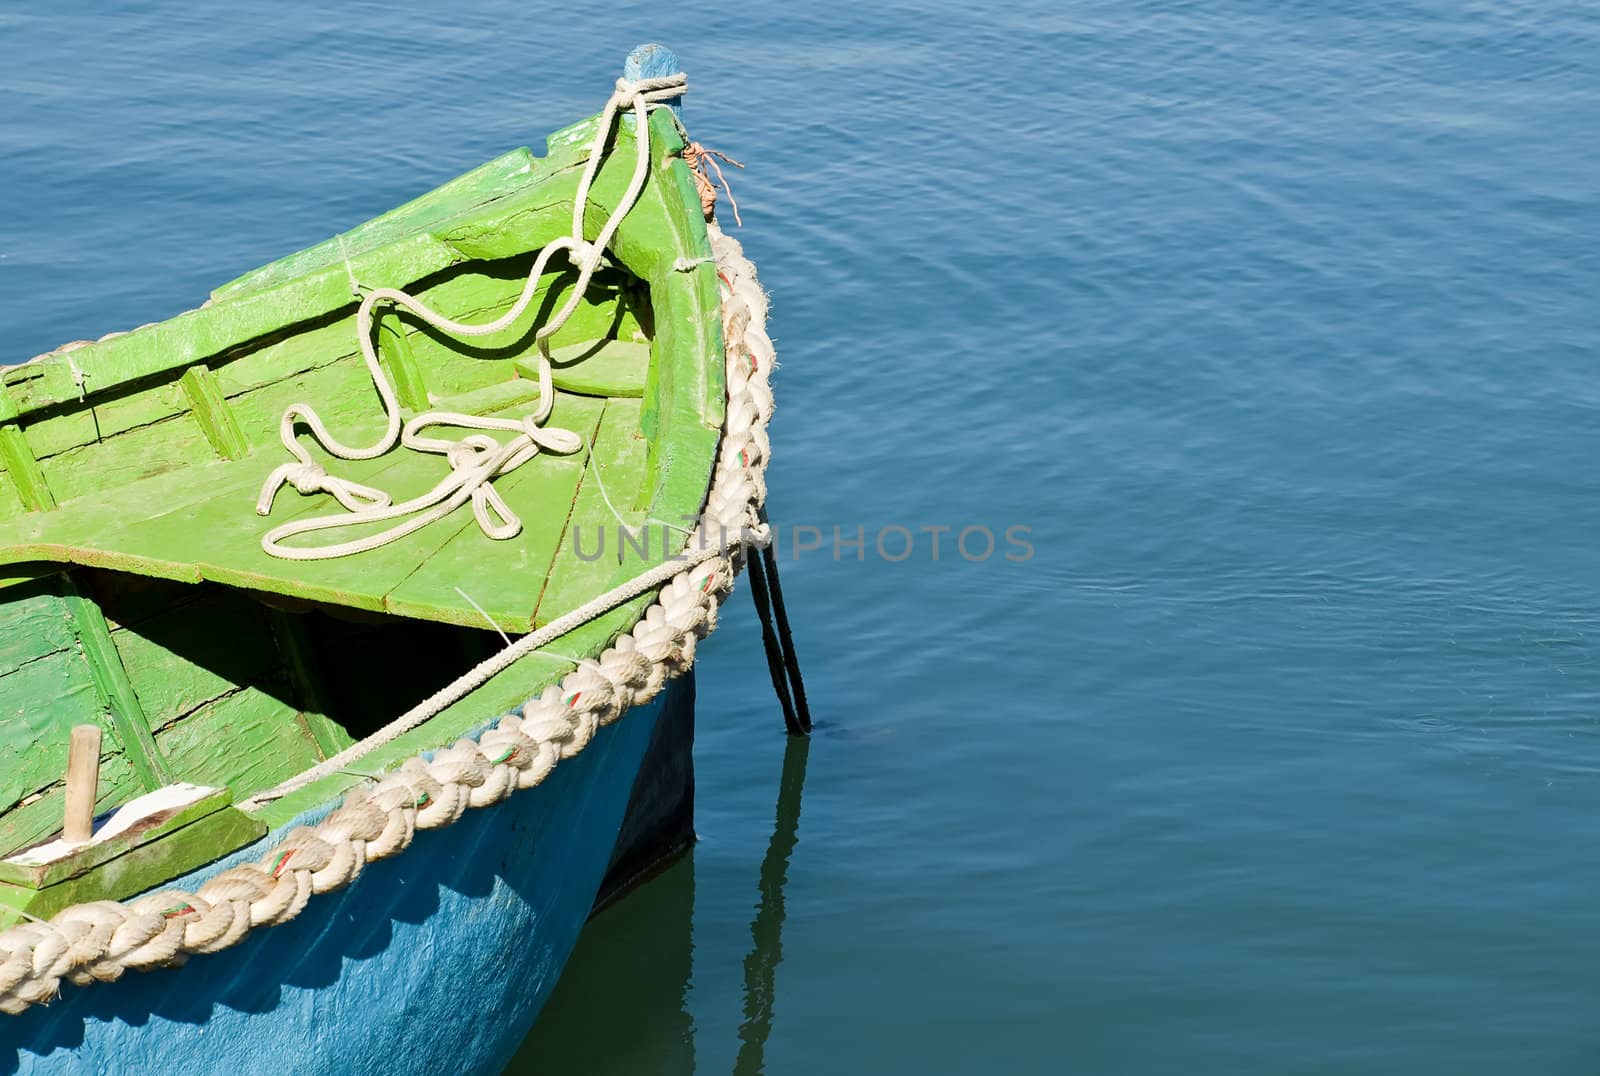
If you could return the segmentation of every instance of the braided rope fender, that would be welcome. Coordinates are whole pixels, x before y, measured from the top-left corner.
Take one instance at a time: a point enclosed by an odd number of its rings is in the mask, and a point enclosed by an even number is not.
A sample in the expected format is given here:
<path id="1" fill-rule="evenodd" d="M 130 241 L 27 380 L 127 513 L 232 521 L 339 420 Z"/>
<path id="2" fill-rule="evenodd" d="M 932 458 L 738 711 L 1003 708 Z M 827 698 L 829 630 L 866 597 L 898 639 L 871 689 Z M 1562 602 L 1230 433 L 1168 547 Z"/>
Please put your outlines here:
<path id="1" fill-rule="evenodd" d="M 417 830 L 448 826 L 470 808 L 483 808 L 542 782 L 560 760 L 579 754 L 598 729 L 659 694 L 667 680 L 691 668 L 697 642 L 715 629 L 719 607 L 731 592 L 743 551 L 725 545 L 728 535 L 750 535 L 757 544 L 770 539 L 757 514 L 765 499 L 764 473 L 771 449 L 766 430 L 774 404 L 769 380 L 775 364 L 775 350 L 765 330 L 767 300 L 739 243 L 707 223 L 720 283 L 727 386 L 726 417 L 701 527 L 689 544 L 724 544 L 726 554 L 694 564 L 671 579 L 634 627 L 596 660 L 587 660 L 525 705 L 520 716 L 506 715 L 479 736 L 408 760 L 372 785 L 355 789 L 320 824 L 295 828 L 258 860 L 224 870 L 191 893 L 167 888 L 123 902 L 97 901 L 67 907 L 47 922 L 28 922 L 0 932 L 0 1012 L 15 1014 L 58 997 L 63 979 L 80 985 L 117 979 L 129 968 L 141 971 L 182 964 L 190 953 L 213 953 L 238 943 L 250 930 L 293 920 L 315 895 L 341 888 L 359 876 L 367 863 L 404 852 Z"/>

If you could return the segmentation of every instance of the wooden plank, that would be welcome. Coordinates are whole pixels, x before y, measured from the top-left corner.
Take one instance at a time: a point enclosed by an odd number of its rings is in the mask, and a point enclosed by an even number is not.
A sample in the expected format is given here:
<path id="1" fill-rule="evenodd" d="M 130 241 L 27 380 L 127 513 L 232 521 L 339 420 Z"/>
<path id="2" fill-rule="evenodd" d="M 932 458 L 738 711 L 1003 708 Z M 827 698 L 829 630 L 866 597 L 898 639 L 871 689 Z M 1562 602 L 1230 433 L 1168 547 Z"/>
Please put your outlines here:
<path id="1" fill-rule="evenodd" d="M 96 688 L 109 710 L 111 725 L 116 731 L 124 752 L 140 782 L 149 790 L 172 781 L 172 773 L 158 751 L 145 713 L 121 660 L 102 612 L 94 601 L 82 595 L 69 576 L 63 575 L 62 582 L 66 604 L 74 619 L 81 646 Z"/>
<path id="2" fill-rule="evenodd" d="M 181 784 L 152 791 L 121 805 L 101 822 L 94 841 L 77 848 L 66 847 L 74 842 L 64 829 L 61 838 L 0 860 L 0 882 L 38 889 L 79 876 L 108 861 L 171 834 L 197 820 L 230 806 L 234 798 L 228 789 Z"/>
<path id="3" fill-rule="evenodd" d="M 495 334 L 457 339 L 431 327 L 409 312 L 400 312 L 396 320 L 406 327 L 407 339 L 420 368 L 427 370 L 429 386 L 436 397 L 454 395 L 515 377 L 511 364 L 514 358 L 533 347 L 533 328 L 544 305 L 543 292 L 563 274 L 554 270 L 541 279 L 540 290 L 519 322 Z M 497 263 L 473 264 L 447 275 L 417 294 L 420 302 L 466 324 L 484 324 L 498 319 L 511 307 L 524 285 L 532 257 L 520 257 Z"/>
<path id="4" fill-rule="evenodd" d="M 534 618 L 536 625 L 544 624 L 576 608 L 608 589 L 619 565 L 619 527 L 637 528 L 645 518 L 639 507 L 648 491 L 645 487 L 647 444 L 638 428 L 641 402 L 632 398 L 608 401 L 595 438 L 593 453 L 587 463 L 562 543 L 550 566 L 548 579 Z"/>
<path id="5" fill-rule="evenodd" d="M 8 473 L 3 469 L 4 465 L 0 460 L 0 522 L 13 518 L 31 510 L 22 501 L 18 488 Z"/>
<path id="6" fill-rule="evenodd" d="M 380 317 L 377 323 L 378 352 L 379 362 L 393 385 L 400 406 L 415 411 L 425 410 L 429 404 L 428 388 L 413 352 L 407 331 L 396 314 L 389 312 Z"/>
<path id="7" fill-rule="evenodd" d="M 117 856 L 82 875 L 38 890 L 0 882 L 0 928 L 22 920 L 22 912 L 37 919 L 47 919 L 72 904 L 95 900 L 118 900 L 148 891 L 258 840 L 268 827 L 238 809 L 227 806 L 122 856 Z"/>
<path id="8" fill-rule="evenodd" d="M 602 339 L 585 341 L 552 349 L 552 375 L 555 386 L 564 391 L 598 397 L 639 398 L 644 396 L 651 363 L 651 347 L 648 342 Z M 515 366 L 522 378 L 537 378 L 537 359 L 532 355 L 516 360 Z"/>
<path id="9" fill-rule="evenodd" d="M 319 762 L 316 750 L 295 720 L 297 712 L 292 706 L 255 691 L 246 691 L 220 699 L 159 733 L 156 741 L 173 768 L 191 783 L 231 786 L 241 797 L 271 785 Z"/>
<path id="10" fill-rule="evenodd" d="M 320 318 L 353 305 L 348 276 L 342 265 L 304 276 L 269 291 L 247 294 L 72 351 L 73 364 L 87 377 L 92 399 L 96 394 L 203 361 L 247 342 L 280 331 L 287 324 Z M 428 235 L 416 235 L 352 260 L 358 279 L 380 283 L 407 283 L 430 275 L 463 259 L 461 254 Z M 40 409 L 80 404 L 80 387 L 64 355 L 53 354 L 22 366 L 11 368 L 0 374 L 21 415 Z"/>
<path id="11" fill-rule="evenodd" d="M 383 595 L 472 521 L 466 508 L 385 546 L 351 557 L 305 561 L 284 561 L 267 555 L 259 544 L 267 528 L 293 518 L 338 513 L 341 509 L 329 496 L 298 498 L 311 504 L 296 505 L 293 513 L 264 520 L 250 512 L 248 516 L 214 505 L 199 506 L 191 517 L 205 528 L 204 540 L 192 530 L 174 538 L 169 534 L 150 534 L 147 540 L 161 544 L 172 556 L 193 558 L 205 580 L 375 611 L 383 611 Z M 398 503 L 430 491 L 449 471 L 443 456 L 403 451 L 382 458 L 382 467 L 373 474 L 355 465 L 363 461 L 340 461 L 329 468 L 386 490 Z M 389 524 L 373 523 L 313 536 L 310 545 L 355 539 L 386 529 Z M 145 538 L 130 528 L 130 540 Z"/>
<path id="12" fill-rule="evenodd" d="M 568 300 L 577 275 L 566 264 L 559 264 L 542 275 L 532 301 L 517 322 L 494 334 L 458 339 L 431 328 L 406 311 L 400 317 L 410 327 L 420 360 L 431 373 L 440 364 L 473 368 L 496 358 L 505 359 L 533 352 L 533 328 L 546 323 L 552 314 Z M 484 324 L 502 317 L 522 293 L 533 257 L 520 256 L 471 264 L 444 274 L 417 295 L 426 305 L 466 324 Z M 625 335 L 637 328 L 637 319 L 630 321 L 626 304 L 619 301 L 635 281 L 619 268 L 603 268 L 592 277 L 588 291 L 560 331 L 551 339 L 555 345 Z M 448 387 L 433 386 L 435 392 L 454 390 Z M 464 356 L 477 360 L 463 364 Z"/>
<path id="13" fill-rule="evenodd" d="M 72 448 L 110 439 L 122 433 L 178 415 L 189 407 L 181 387 L 175 382 L 151 386 L 130 394 L 91 397 L 87 405 L 30 416 L 24 431 L 28 441 L 38 459 L 45 459 Z"/>
<path id="14" fill-rule="evenodd" d="M 437 399 L 431 409 L 439 411 L 481 415 L 519 407 L 537 400 L 539 389 L 536 382 L 519 378 L 501 380 L 483 387 L 458 394 Z"/>
<path id="15" fill-rule="evenodd" d="M 56 501 L 64 504 L 79 498 L 125 487 L 129 484 L 168 473 L 192 464 L 212 461 L 215 456 L 194 415 L 185 413 L 151 425 L 135 428 L 107 441 L 97 441 L 63 451 L 40 462 L 41 470 L 48 479 Z"/>
<path id="16" fill-rule="evenodd" d="M 577 168 L 549 174 L 543 183 L 509 195 L 480 211 L 468 212 L 430 227 L 431 234 L 460 256 L 461 261 L 490 261 L 521 256 L 539 249 L 551 238 L 568 233 L 571 227 L 571 209 L 579 178 Z M 629 162 L 621 168 L 631 168 L 631 152 Z"/>
<path id="17" fill-rule="evenodd" d="M 430 192 L 385 213 L 337 237 L 256 269 L 213 291 L 212 297 L 219 300 L 275 286 L 315 269 L 341 264 L 345 257 L 372 250 L 410 232 L 421 231 L 460 213 L 492 202 L 529 185 L 536 173 L 544 171 L 528 149 L 519 148 L 488 162 Z"/>
<path id="18" fill-rule="evenodd" d="M 434 544 L 446 541 L 465 520 L 446 519 L 401 543 L 352 562 L 284 562 L 268 556 L 260 547 L 261 536 L 272 526 L 301 516 L 331 512 L 337 505 L 328 496 L 302 496 L 291 490 L 282 491 L 271 518 L 256 516 L 253 505 L 267 468 L 212 461 L 179 474 L 134 484 L 47 514 L 33 514 L 0 526 L 0 562 L 55 560 L 198 583 L 204 577 L 234 585 L 382 610 L 382 583 L 402 579 Z M 438 456 L 399 452 L 372 461 L 337 461 L 330 466 L 357 481 L 376 484 L 404 499 L 426 491 L 448 472 L 448 464 Z M 369 586 L 361 577 L 364 570 L 373 570 L 386 556 L 404 561 Z"/>
<path id="19" fill-rule="evenodd" d="M 52 577 L 23 584 L 11 591 L 0 606 L 0 679 L 15 671 L 24 664 L 72 647 L 76 641 L 69 610 L 57 590 L 57 580 Z"/>
<path id="20" fill-rule="evenodd" d="M 279 461 L 287 458 L 279 438 L 279 427 L 285 408 L 297 403 L 309 403 L 325 421 L 333 435 L 347 445 L 366 447 L 383 434 L 386 422 L 380 397 L 363 360 L 355 358 L 317 367 L 229 399 L 247 438 L 256 446 L 266 448 L 265 459 Z M 261 469 L 262 479 L 271 467 Z"/>
<path id="21" fill-rule="evenodd" d="M 65 779 L 65 803 L 61 841 L 71 844 L 87 843 L 93 834 L 95 801 L 98 787 L 98 769 L 102 732 L 99 724 L 82 724 L 73 726 L 70 733 L 68 761 Z"/>
<path id="22" fill-rule="evenodd" d="M 495 488 L 524 524 L 520 535 L 500 542 L 486 537 L 475 523 L 464 528 L 386 594 L 385 608 L 402 615 L 509 632 L 529 631 L 540 591 L 565 529 L 587 455 L 581 452 L 572 456 L 541 455 L 495 482 Z M 601 400 L 561 394 L 546 425 L 574 430 L 587 444 L 594 435 L 605 405 Z M 458 588 L 464 589 L 484 612 L 464 599 Z M 485 612 L 493 624 L 485 624 Z"/>
<path id="23" fill-rule="evenodd" d="M 0 741 L 0 812 L 8 809 L 32 793 L 60 783 L 64 774 L 70 730 L 74 724 L 102 720 L 102 700 L 84 658 L 73 648 L 25 664 L 0 680 L 0 699 L 4 702 L 0 723 L 5 735 Z M 61 818 L 59 804 L 49 824 L 58 829 Z M 112 726 L 118 744 L 112 750 L 121 748 L 121 732 Z"/>
<path id="24" fill-rule="evenodd" d="M 134 626 L 113 631 L 111 637 L 152 730 L 158 730 L 218 698 L 248 686 L 271 687 L 279 668 L 276 646 L 262 607 L 245 595 L 206 588 L 199 599 L 147 619 Z"/>
<path id="25" fill-rule="evenodd" d="M 223 500 L 241 503 L 252 513 L 260 484 L 270 469 L 265 463 L 218 461 L 207 451 L 203 461 L 175 473 L 164 473 L 106 490 L 97 496 L 63 506 L 54 513 L 25 517 L 0 525 L 0 543 L 29 542 L 70 544 L 74 538 L 83 537 L 86 548 L 106 544 L 100 536 L 112 533 L 120 526 L 138 520 L 168 519 L 178 527 L 189 509 L 200 503 Z"/>
<path id="26" fill-rule="evenodd" d="M 0 464 L 3 464 L 23 503 L 31 511 L 46 511 L 55 507 L 56 502 L 38 462 L 16 422 L 0 423 Z"/>
<path id="27" fill-rule="evenodd" d="M 286 326 L 244 348 L 236 349 L 209 362 L 221 392 L 228 399 L 313 369 L 358 356 L 354 313 L 356 308 L 352 305 L 336 315 L 317 321 Z M 269 432 L 276 434 L 275 424 Z"/>
<path id="28" fill-rule="evenodd" d="M 205 364 L 197 364 L 187 369 L 180 379 L 180 384 L 205 438 L 220 459 L 237 460 L 248 454 L 248 446 L 236 418 L 218 388 L 214 377 Z"/>
<path id="29" fill-rule="evenodd" d="M 663 336 L 657 340 L 656 350 L 663 360 L 652 367 L 652 374 L 660 377 L 656 393 L 647 393 L 641 425 L 650 441 L 649 470 L 654 487 L 655 515 L 675 519 L 701 511 L 706 496 L 720 438 L 721 402 L 712 409 L 709 394 L 721 391 L 722 375 L 692 369 L 683 355 L 721 354 L 720 327 L 711 330 L 704 325 L 705 297 L 697 305 L 675 299 L 671 308 L 662 312 Z M 701 334 L 697 341 L 676 338 L 697 331 Z M 668 328 L 671 320 L 679 321 L 679 326 Z"/>

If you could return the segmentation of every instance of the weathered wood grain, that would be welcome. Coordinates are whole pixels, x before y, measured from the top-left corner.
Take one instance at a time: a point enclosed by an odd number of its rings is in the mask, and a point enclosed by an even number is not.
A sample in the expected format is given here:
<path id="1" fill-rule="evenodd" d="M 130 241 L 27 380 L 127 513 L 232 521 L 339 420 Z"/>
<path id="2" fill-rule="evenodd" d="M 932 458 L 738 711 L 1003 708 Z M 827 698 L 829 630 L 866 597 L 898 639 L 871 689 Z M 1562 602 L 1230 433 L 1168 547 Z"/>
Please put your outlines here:
<path id="1" fill-rule="evenodd" d="M 58 781 L 53 785 L 44 787 L 10 810 L 0 814 L 0 854 L 7 854 L 32 845 L 60 832 L 64 807 L 64 786 Z M 110 810 L 145 790 L 120 752 L 101 754 L 96 807 L 97 814 Z"/>
<path id="2" fill-rule="evenodd" d="M 231 786 L 242 790 L 264 788 L 318 762 L 317 752 L 295 721 L 297 709 L 248 688 L 218 700 L 187 720 L 180 721 L 158 734 L 157 743 L 172 768 L 193 783 Z"/>

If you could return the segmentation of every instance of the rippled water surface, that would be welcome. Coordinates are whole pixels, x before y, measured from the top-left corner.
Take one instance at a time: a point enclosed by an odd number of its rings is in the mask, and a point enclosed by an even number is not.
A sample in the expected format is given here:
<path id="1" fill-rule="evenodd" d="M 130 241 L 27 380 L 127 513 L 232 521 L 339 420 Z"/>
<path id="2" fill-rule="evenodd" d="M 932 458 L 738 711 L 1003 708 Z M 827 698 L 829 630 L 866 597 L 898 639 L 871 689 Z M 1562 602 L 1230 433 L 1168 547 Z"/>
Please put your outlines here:
<path id="1" fill-rule="evenodd" d="M 0 10 L 0 338 L 9 360 L 186 309 L 221 279 L 331 234 L 599 107 L 630 45 L 656 38 L 678 49 L 694 84 L 685 116 L 696 135 L 748 164 L 735 178 L 747 245 L 772 293 L 781 371 L 770 508 L 785 529 L 817 527 L 822 549 L 785 548 L 783 574 L 819 724 L 808 754 L 786 749 L 747 599 L 738 597 L 702 664 L 697 850 L 591 927 L 516 1071 L 1589 1073 L 1600 1067 L 1600 368 L 1600 16 L 1591 4 L 1398 0 L 957 4 L 615 5 L 585 14 L 463 1 L 409 13 L 390 5 L 288 2 L 186 13 L 149 3 Z M 969 562 L 952 543 L 973 526 L 1000 538 L 993 556 Z M 1009 561 L 1006 528 L 1022 526 L 1033 556 Z"/>

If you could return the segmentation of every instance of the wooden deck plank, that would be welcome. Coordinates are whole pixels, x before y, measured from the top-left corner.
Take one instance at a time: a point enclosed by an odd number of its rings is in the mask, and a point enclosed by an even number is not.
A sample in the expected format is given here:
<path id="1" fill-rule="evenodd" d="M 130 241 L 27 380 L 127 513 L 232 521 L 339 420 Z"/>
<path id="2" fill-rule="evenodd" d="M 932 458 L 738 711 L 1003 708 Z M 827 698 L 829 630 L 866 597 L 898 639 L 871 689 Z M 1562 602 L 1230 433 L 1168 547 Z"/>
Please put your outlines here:
<path id="1" fill-rule="evenodd" d="M 485 628 L 484 612 L 502 632 L 528 632 L 542 588 L 563 536 L 587 458 L 586 450 L 572 456 L 540 455 L 513 473 L 496 480 L 495 488 L 524 524 L 521 534 L 504 541 L 489 540 L 475 524 L 465 527 L 386 596 L 385 607 L 396 614 Z M 598 399 L 560 394 L 548 424 L 576 431 L 587 444 L 594 438 L 605 404 Z M 484 610 L 481 614 L 456 588 L 460 587 Z"/>
<path id="2" fill-rule="evenodd" d="M 527 630 L 549 562 L 553 559 L 583 464 L 549 455 L 500 480 L 502 491 L 530 528 L 510 543 L 484 539 L 464 509 L 392 544 L 356 557 L 290 563 L 268 556 L 258 545 L 266 529 L 289 520 L 333 511 L 332 499 L 281 490 L 273 514 L 265 520 L 252 511 L 258 485 L 273 462 L 260 454 L 235 464 L 211 460 L 171 476 L 158 476 L 85 501 L 0 524 L 0 558 L 55 560 L 192 582 L 204 580 L 376 611 L 390 609 L 384 597 L 398 590 L 392 612 L 482 627 L 482 617 L 453 590 L 459 580 L 484 578 L 499 595 L 492 603 L 508 630 Z M 396 452 L 371 461 L 327 461 L 330 471 L 387 489 L 398 501 L 425 492 L 445 476 L 449 467 L 441 456 Z M 604 401 L 562 393 L 550 421 L 592 437 Z M 425 572 L 407 589 L 401 585 L 469 527 L 471 538 L 450 551 L 437 572 Z M 382 528 L 373 525 L 344 532 L 340 540 Z M 444 591 L 429 579 L 451 580 Z"/>
<path id="3" fill-rule="evenodd" d="M 250 461 L 232 462 L 211 460 L 175 473 L 135 482 L 50 512 L 26 515 L 0 524 L 0 563 L 42 560 L 105 568 L 193 583 L 203 578 L 197 556 L 208 548 L 208 528 L 222 521 L 228 531 L 252 532 L 260 560 L 278 564 L 259 550 L 259 537 L 272 525 L 330 508 L 330 497 L 302 497 L 291 490 L 281 491 L 270 520 L 256 516 L 253 506 L 262 481 L 273 464 L 259 457 Z M 359 481 L 374 482 L 396 461 L 391 456 L 371 461 L 352 461 L 339 471 Z"/>
<path id="4" fill-rule="evenodd" d="M 256 515 L 251 504 L 213 502 L 195 507 L 186 528 L 174 534 L 169 527 L 130 527 L 121 541 L 145 541 L 168 556 L 196 563 L 203 580 L 381 612 L 388 587 L 403 578 L 471 520 L 470 514 L 455 513 L 395 542 L 357 556 L 315 561 L 287 561 L 270 556 L 261 547 L 261 539 L 268 529 L 295 518 L 337 513 L 340 507 L 328 496 L 303 497 L 290 490 L 279 492 L 293 507 L 287 512 L 277 509 L 266 519 Z M 328 465 L 331 472 L 385 489 L 397 503 L 425 493 L 448 474 L 448 464 L 439 456 L 397 450 L 378 461 L 337 461 Z M 315 545 L 360 538 L 386 528 L 385 524 L 368 524 L 316 536 L 302 544 Z M 383 463 L 373 472 L 357 464 Z"/>
<path id="5" fill-rule="evenodd" d="M 645 493 L 647 444 L 639 430 L 641 403 L 634 398 L 608 401 L 595 441 L 595 450 L 585 470 L 562 543 L 550 567 L 549 578 L 533 619 L 541 626 L 583 604 L 612 586 L 617 569 L 620 527 L 637 528 L 645 515 L 639 508 Z"/>

